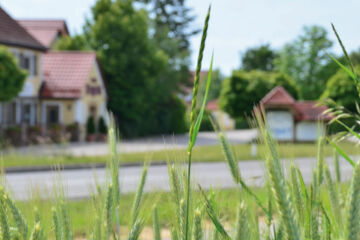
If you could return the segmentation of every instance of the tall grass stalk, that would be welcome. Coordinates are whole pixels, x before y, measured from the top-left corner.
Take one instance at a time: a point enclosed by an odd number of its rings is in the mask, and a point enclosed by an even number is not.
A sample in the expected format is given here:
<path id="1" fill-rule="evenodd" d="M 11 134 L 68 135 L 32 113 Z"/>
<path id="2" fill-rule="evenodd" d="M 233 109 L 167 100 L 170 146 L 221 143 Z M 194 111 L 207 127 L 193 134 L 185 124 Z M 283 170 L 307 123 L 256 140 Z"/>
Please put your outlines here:
<path id="1" fill-rule="evenodd" d="M 185 240 L 188 240 L 189 236 L 189 220 L 190 198 L 190 193 L 191 171 L 192 149 L 195 144 L 198 131 L 199 131 L 203 113 L 205 109 L 207 98 L 210 86 L 212 70 L 213 58 L 211 60 L 210 68 L 209 70 L 206 91 L 201 109 L 198 116 L 196 109 L 199 85 L 201 67 L 202 63 L 203 53 L 204 52 L 209 22 L 211 9 L 211 5 L 208 10 L 203 29 L 199 52 L 194 82 L 191 110 L 190 117 L 189 142 L 187 152 L 188 150 L 188 160 L 187 181 L 187 185 L 186 192 L 187 190 L 186 201 L 185 224 Z"/>

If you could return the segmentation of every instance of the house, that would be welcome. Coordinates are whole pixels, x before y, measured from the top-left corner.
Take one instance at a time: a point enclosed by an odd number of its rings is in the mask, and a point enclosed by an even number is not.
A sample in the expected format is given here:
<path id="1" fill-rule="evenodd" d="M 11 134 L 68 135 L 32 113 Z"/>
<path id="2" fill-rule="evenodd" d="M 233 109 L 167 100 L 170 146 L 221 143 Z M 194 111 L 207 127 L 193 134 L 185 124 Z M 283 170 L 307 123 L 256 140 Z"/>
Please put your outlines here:
<path id="1" fill-rule="evenodd" d="M 48 49 L 51 49 L 59 38 L 69 36 L 68 28 L 65 20 L 58 19 L 54 20 L 42 20 L 32 19 L 30 20 L 26 19 L 18 20 L 18 23 L 24 28 L 39 42 Z"/>
<path id="2" fill-rule="evenodd" d="M 328 114 L 321 114 L 328 108 L 325 106 L 318 106 L 315 101 L 296 101 L 283 87 L 279 86 L 273 89 L 260 101 L 259 105 L 265 113 L 268 125 L 273 134 L 274 138 L 279 141 L 314 141 L 321 135 L 325 133 L 325 125 L 324 123 L 332 119 L 332 116 Z"/>
<path id="3" fill-rule="evenodd" d="M 93 116 L 96 121 L 101 117 L 107 119 L 106 101 L 107 103 L 107 93 L 100 67 L 94 52 L 62 51 L 50 51 L 44 55 L 43 61 L 44 81 L 39 94 L 41 105 L 41 123 L 46 126 L 55 124 L 70 125 L 74 123 L 78 123 L 80 127 L 81 133 L 80 139 L 85 139 L 85 125 L 89 116 Z"/>
<path id="4" fill-rule="evenodd" d="M 22 91 L 17 98 L 10 102 L 6 103 L 0 103 L 0 124 L 4 127 L 11 125 L 24 123 L 29 124 L 37 124 L 39 117 L 39 102 L 38 104 L 39 92 L 43 81 L 42 66 L 42 59 L 45 52 L 46 48 L 32 36 L 17 22 L 13 19 L 0 7 L 0 45 L 8 48 L 8 50 L 12 52 L 17 60 L 21 68 L 27 70 L 28 74 L 27 78 Z"/>
<path id="5" fill-rule="evenodd" d="M 100 117 L 107 119 L 106 105 L 107 101 L 107 94 L 105 83 L 99 63 L 94 52 L 68 51 L 54 51 L 50 50 L 55 42 L 59 37 L 68 35 L 68 29 L 65 22 L 61 20 L 25 20 L 15 21 L 0 7 L 0 45 L 9 49 L 17 59 L 21 68 L 26 69 L 28 73 L 23 89 L 18 97 L 7 103 L 0 103 L 0 130 L 4 130 L 18 128 L 16 131 L 11 131 L 8 137 L 13 137 L 15 133 L 21 133 L 21 142 L 28 142 L 29 130 L 39 129 L 36 133 L 44 136 L 51 135 L 54 129 L 60 130 L 61 134 L 76 126 L 77 132 L 76 140 L 85 140 L 86 132 L 85 126 L 89 117 L 93 116 L 96 122 Z M 15 137 L 17 142 L 20 137 Z"/>
<path id="6" fill-rule="evenodd" d="M 207 103 L 206 108 L 207 110 L 211 112 L 212 115 L 216 121 L 219 125 L 221 129 L 226 130 L 234 130 L 235 128 L 235 120 L 230 117 L 229 114 L 221 110 L 218 106 L 218 99 L 214 100 L 212 100 Z"/>

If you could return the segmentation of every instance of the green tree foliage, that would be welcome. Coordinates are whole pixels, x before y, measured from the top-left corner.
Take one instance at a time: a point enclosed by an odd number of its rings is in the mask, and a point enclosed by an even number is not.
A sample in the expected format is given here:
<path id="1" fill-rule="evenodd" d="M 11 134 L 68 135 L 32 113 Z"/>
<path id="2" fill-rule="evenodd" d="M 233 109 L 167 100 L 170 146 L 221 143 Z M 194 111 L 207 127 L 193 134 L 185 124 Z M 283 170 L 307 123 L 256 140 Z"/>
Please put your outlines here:
<path id="1" fill-rule="evenodd" d="M 18 95 L 21 91 L 23 87 L 24 82 L 26 78 L 26 73 L 22 70 L 21 70 L 12 54 L 6 49 L 0 46 L 0 102 L 10 101 Z"/>
<path id="2" fill-rule="evenodd" d="M 340 70 L 328 80 L 325 90 L 321 97 L 321 100 L 331 99 L 336 102 L 337 105 L 342 106 L 354 113 L 356 112 L 356 106 L 355 102 L 359 102 L 359 94 L 354 86 L 354 82 L 352 78 L 342 70 Z M 358 66 L 356 69 L 357 74 L 360 75 L 360 69 Z"/>
<path id="3" fill-rule="evenodd" d="M 217 69 L 212 72 L 212 77 L 211 88 L 210 88 L 208 97 L 209 101 L 212 100 L 217 99 L 220 95 L 222 84 L 223 82 L 225 77 L 224 76 L 221 72 L 220 69 Z M 207 75 L 200 79 L 200 89 L 204 91 L 205 91 L 206 85 Z"/>
<path id="4" fill-rule="evenodd" d="M 247 49 L 241 59 L 241 69 L 244 70 L 248 71 L 252 70 L 273 71 L 274 69 L 274 59 L 275 59 L 277 55 L 275 51 L 271 48 L 269 44 L 265 44 L 259 46 Z"/>
<path id="5" fill-rule="evenodd" d="M 134 8 L 132 1 L 122 1 L 98 0 L 92 9 L 92 18 L 87 20 L 85 30 L 85 34 L 91 47 L 97 51 L 108 84 L 109 94 L 109 99 L 108 106 L 117 119 L 121 134 L 125 136 L 133 136 L 157 133 L 161 130 L 157 112 L 159 101 L 161 102 L 161 94 L 167 94 L 167 92 L 159 92 L 161 75 L 166 70 L 168 59 L 167 55 L 161 50 L 155 46 L 149 37 L 148 19 L 146 10 Z"/>
<path id="6" fill-rule="evenodd" d="M 89 116 L 87 120 L 86 127 L 87 134 L 90 135 L 95 134 L 96 130 L 95 120 L 93 116 Z"/>
<path id="7" fill-rule="evenodd" d="M 189 38 L 199 32 L 198 30 L 192 28 L 193 22 L 195 18 L 191 13 L 191 9 L 186 6 L 186 0 L 139 0 L 139 2 L 145 3 L 150 11 L 150 29 L 153 33 L 151 37 L 153 44 L 163 51 L 168 56 L 167 67 L 165 70 L 157 80 L 157 89 L 163 99 L 161 102 L 171 101 L 172 97 L 170 96 L 175 92 L 179 92 L 179 86 L 190 86 L 191 83 L 189 75 L 190 55 L 190 40 Z"/>
<path id="8" fill-rule="evenodd" d="M 322 92 L 327 80 L 336 72 L 336 69 L 330 58 L 325 53 L 332 47 L 332 41 L 328 39 L 328 34 L 325 28 L 318 26 L 308 26 L 303 28 L 303 32 L 298 36 L 296 40 L 290 43 L 286 44 L 280 52 L 279 56 L 275 61 L 276 69 L 293 77 L 300 88 L 301 92 L 301 97 L 305 99 L 318 99 Z"/>
<path id="9" fill-rule="evenodd" d="M 72 37 L 70 36 L 63 37 L 58 40 L 55 44 L 55 46 L 54 46 L 56 50 L 90 50 L 90 49 L 87 43 L 86 39 L 84 35 L 76 35 Z"/>
<path id="10" fill-rule="evenodd" d="M 231 76 L 224 81 L 223 84 L 220 97 L 219 106 L 233 118 L 240 118 L 251 113 L 254 106 L 273 88 L 277 86 L 283 86 L 294 98 L 298 98 L 298 89 L 293 78 L 283 73 L 278 73 L 258 71 L 252 71 L 248 72 L 242 71 L 234 71 Z"/>
<path id="11" fill-rule="evenodd" d="M 108 128 L 107 130 L 107 126 L 103 117 L 100 117 L 98 123 L 98 129 L 99 133 L 103 134 L 107 134 Z"/>

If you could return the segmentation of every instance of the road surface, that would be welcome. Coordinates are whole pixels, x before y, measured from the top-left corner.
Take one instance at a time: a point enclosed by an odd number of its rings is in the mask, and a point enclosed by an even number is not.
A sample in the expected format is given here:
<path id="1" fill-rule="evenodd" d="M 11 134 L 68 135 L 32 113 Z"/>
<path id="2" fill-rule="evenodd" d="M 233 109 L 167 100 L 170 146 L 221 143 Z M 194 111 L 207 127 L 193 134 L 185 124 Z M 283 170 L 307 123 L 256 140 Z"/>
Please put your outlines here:
<path id="1" fill-rule="evenodd" d="M 90 197 L 94 189 L 95 180 L 102 185 L 106 180 L 106 169 L 83 169 L 81 170 L 68 170 L 60 172 L 43 172 L 11 173 L 6 175 L 6 183 L 14 198 L 21 200 L 25 200 L 29 199 L 32 193 L 37 192 L 41 196 L 46 198 L 52 196 L 53 189 L 59 182 L 59 177 L 61 177 L 61 181 L 65 189 L 67 198 L 72 199 L 78 199 Z M 193 183 L 199 183 L 203 188 L 208 189 L 209 187 L 220 188 L 231 188 L 235 186 L 232 180 L 227 164 L 222 162 L 217 163 L 193 163 L 192 170 Z M 167 166 L 161 165 L 156 166 L 150 166 L 145 187 L 145 192 L 156 191 L 169 191 L 169 186 Z M 242 161 L 239 164 L 243 178 L 250 186 L 260 186 L 264 184 L 265 167 L 262 161 Z M 127 193 L 136 191 L 142 169 L 142 167 L 128 167 L 120 169 L 121 193 Z M 314 158 L 298 158 L 295 162 L 299 167 L 306 183 L 311 182 L 312 170 L 316 163 Z M 352 167 L 345 161 L 341 159 L 341 169 L 343 180 L 346 181 L 350 179 L 352 175 Z M 333 171 L 332 159 L 328 159 L 330 170 Z M 283 161 L 286 167 L 291 161 Z"/>

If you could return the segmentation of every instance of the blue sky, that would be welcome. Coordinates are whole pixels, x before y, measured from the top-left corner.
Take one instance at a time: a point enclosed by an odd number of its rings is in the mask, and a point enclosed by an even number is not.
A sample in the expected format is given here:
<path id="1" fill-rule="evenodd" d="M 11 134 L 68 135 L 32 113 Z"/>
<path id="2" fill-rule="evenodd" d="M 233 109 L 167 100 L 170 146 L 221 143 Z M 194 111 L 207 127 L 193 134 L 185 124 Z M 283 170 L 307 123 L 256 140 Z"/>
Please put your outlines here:
<path id="1" fill-rule="evenodd" d="M 249 47 L 256 46 L 263 43 L 269 43 L 275 48 L 279 48 L 285 43 L 295 38 L 301 30 L 302 26 L 315 24 L 325 26 L 329 31 L 332 40 L 334 36 L 330 29 L 330 23 L 333 22 L 337 28 L 346 46 L 350 50 L 357 49 L 360 45 L 360 22 L 358 15 L 360 8 L 360 1 L 355 0 L 256 0 L 188 0 L 188 5 L 194 8 L 194 13 L 198 16 L 195 25 L 201 27 L 208 5 L 212 2 L 212 15 L 208 37 L 206 53 L 204 57 L 204 68 L 208 67 L 212 49 L 215 53 L 214 65 L 220 68 L 225 74 L 229 74 L 231 70 L 238 67 L 241 54 Z M 62 18 L 66 20 L 71 32 L 81 32 L 84 21 L 84 17 L 90 13 L 90 8 L 96 0 L 0 0 L 0 4 L 15 18 Z M 195 62 L 200 36 L 192 37 L 193 63 Z M 335 44 L 334 52 L 339 52 L 340 48 Z"/>

